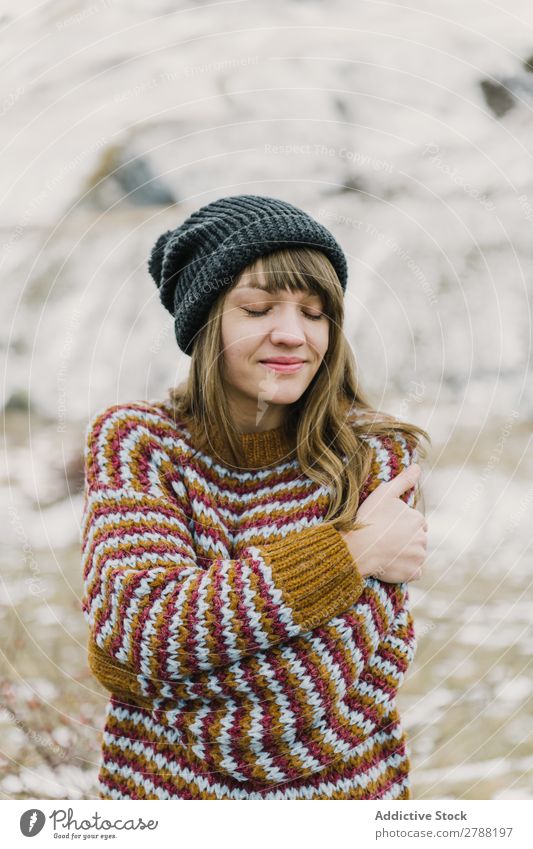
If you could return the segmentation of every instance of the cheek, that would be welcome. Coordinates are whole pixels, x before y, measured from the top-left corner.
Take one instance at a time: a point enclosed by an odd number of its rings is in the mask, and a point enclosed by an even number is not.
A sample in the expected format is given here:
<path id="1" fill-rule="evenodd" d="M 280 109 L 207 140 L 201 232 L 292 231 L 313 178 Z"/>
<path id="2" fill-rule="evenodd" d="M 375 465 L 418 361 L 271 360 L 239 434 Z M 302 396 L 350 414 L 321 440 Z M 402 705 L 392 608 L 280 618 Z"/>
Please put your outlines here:
<path id="1" fill-rule="evenodd" d="M 223 317 L 221 327 L 221 338 L 224 360 L 228 368 L 234 371 L 238 371 L 242 370 L 244 360 L 253 353 L 255 346 L 254 340 L 243 320 L 236 316 L 229 314 Z"/>
<path id="2" fill-rule="evenodd" d="M 239 351 L 242 355 L 253 354 L 265 332 L 264 322 L 256 318 L 252 321 L 235 310 L 231 310 L 227 313 L 222 315 L 221 328 L 221 336 L 223 348 L 232 351 Z"/>
<path id="3" fill-rule="evenodd" d="M 324 325 L 320 322 L 321 326 L 316 328 L 312 341 L 315 351 L 323 357 L 327 351 L 329 342 L 329 323 L 324 323 Z"/>

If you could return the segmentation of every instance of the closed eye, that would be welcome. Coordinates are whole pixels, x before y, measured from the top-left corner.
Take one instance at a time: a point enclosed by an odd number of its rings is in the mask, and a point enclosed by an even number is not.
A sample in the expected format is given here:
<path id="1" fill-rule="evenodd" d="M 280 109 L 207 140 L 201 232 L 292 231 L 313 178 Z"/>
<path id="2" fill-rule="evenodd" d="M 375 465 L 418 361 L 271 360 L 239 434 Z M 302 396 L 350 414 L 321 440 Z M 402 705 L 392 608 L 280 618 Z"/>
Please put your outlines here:
<path id="1" fill-rule="evenodd" d="M 247 314 L 253 317 L 257 317 L 265 315 L 269 310 L 271 308 L 261 311 L 255 311 L 243 308 Z M 304 313 L 305 316 L 315 321 L 319 320 L 323 318 L 323 313 L 315 314 Z"/>

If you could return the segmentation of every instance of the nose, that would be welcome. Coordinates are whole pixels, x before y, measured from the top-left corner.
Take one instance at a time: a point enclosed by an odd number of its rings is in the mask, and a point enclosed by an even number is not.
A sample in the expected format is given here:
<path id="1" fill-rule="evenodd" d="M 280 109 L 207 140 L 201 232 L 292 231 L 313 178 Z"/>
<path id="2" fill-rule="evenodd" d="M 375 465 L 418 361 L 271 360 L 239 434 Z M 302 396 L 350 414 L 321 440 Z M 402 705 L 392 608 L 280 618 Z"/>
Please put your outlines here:
<path id="1" fill-rule="evenodd" d="M 275 310 L 270 334 L 272 343 L 280 345 L 284 344 L 288 346 L 295 347 L 299 346 L 305 343 L 306 339 L 303 321 L 301 314 L 298 308 L 292 308 L 289 304 L 279 305 L 279 309 Z"/>

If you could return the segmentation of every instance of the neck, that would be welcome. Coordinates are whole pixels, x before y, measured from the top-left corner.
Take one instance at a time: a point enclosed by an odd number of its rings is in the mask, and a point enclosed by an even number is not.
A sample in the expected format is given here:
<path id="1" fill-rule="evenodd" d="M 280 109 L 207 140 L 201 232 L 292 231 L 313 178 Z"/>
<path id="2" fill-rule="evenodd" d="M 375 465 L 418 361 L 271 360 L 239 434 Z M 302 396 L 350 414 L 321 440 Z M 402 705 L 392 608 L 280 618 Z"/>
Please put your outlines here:
<path id="1" fill-rule="evenodd" d="M 264 416 L 260 415 L 256 420 L 247 420 L 232 418 L 239 433 L 243 435 L 248 434 L 256 434 L 282 428 L 287 419 L 278 416 L 274 418 L 267 418 L 266 413 Z"/>
<path id="2" fill-rule="evenodd" d="M 250 411 L 231 405 L 231 417 L 236 429 L 241 433 L 259 433 L 281 427 L 287 419 L 287 412 L 284 406 L 268 404 L 264 410 L 260 410 L 256 404 L 253 410 Z"/>

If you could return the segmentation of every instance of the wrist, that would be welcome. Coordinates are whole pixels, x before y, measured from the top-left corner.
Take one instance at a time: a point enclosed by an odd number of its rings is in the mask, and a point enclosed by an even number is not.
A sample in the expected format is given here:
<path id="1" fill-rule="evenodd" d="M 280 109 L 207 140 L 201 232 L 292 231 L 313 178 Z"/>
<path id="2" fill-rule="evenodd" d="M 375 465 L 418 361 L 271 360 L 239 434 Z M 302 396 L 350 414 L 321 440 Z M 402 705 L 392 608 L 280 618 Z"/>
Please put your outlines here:
<path id="1" fill-rule="evenodd" d="M 344 538 L 361 577 L 365 578 L 370 577 L 377 567 L 372 554 L 372 549 L 367 538 L 362 533 L 363 529 L 353 530 L 343 533 Z"/>
<path id="2" fill-rule="evenodd" d="M 363 578 L 371 577 L 373 573 L 374 568 L 368 559 L 354 558 L 358 569 L 360 573 Z"/>

